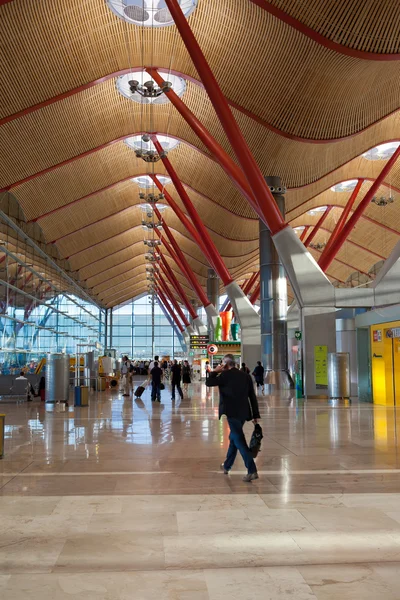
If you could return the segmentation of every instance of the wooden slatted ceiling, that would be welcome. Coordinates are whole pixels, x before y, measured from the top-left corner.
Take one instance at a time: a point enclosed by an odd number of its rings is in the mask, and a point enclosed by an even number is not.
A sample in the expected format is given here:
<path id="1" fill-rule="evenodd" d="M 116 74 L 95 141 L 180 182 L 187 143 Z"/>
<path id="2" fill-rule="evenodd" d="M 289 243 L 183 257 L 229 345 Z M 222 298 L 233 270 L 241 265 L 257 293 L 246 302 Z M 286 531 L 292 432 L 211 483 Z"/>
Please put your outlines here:
<path id="1" fill-rule="evenodd" d="M 362 51 L 386 54 L 392 54 L 400 52 L 400 42 L 398 34 L 400 26 L 400 19 L 399 6 L 397 0 L 387 0 L 383 2 L 371 2 L 366 4 L 364 0 L 335 0 L 334 4 L 322 0 L 309 0 L 303 3 L 296 0 L 264 0 L 266 4 L 269 3 L 276 6 L 317 32 L 331 40 L 350 48 L 354 48 Z M 377 27 L 378 22 L 381 26 Z"/>
<path id="2" fill-rule="evenodd" d="M 124 135 L 133 134 L 149 127 L 149 111 L 145 111 L 145 119 L 141 118 L 140 105 L 129 101 L 118 94 L 113 80 L 30 114 L 0 128 L 0 187 L 6 186 L 25 177 L 119 138 Z M 338 144 L 304 144 L 286 139 L 269 131 L 245 115 L 234 111 L 239 124 L 263 172 L 279 172 L 288 187 L 303 185 L 311 182 L 356 156 L 377 143 L 386 139 L 400 138 L 400 115 L 397 113 L 359 135 L 342 141 Z M 154 108 L 151 126 L 153 130 L 177 136 L 205 151 L 204 147 L 191 130 L 171 105 L 162 105 Z M 190 82 L 184 100 L 228 152 L 232 154 L 212 107 L 203 90 Z M 102 126 L 94 126 L 97 121 Z"/>
<path id="3" fill-rule="evenodd" d="M 283 137 L 235 109 L 233 113 L 264 173 L 279 173 L 289 189 L 287 196 L 288 218 L 311 225 L 310 216 L 302 214 L 311 207 L 335 203 L 344 206 L 349 194 L 335 194 L 327 188 L 340 181 L 356 177 L 377 177 L 383 161 L 369 161 L 358 157 L 363 151 L 387 139 L 400 138 L 400 113 L 388 114 L 398 108 L 399 63 L 371 63 L 337 55 L 305 37 L 246 0 L 202 0 L 190 20 L 195 33 L 227 97 L 289 135 L 322 139 L 348 136 L 383 118 L 360 134 L 334 143 L 317 145 Z M 93 291 L 101 286 L 104 298 L 111 298 L 115 281 L 119 286 L 132 279 L 130 265 L 135 264 L 144 273 L 144 250 L 136 185 L 127 181 L 69 206 L 78 199 L 124 179 L 145 172 L 147 167 L 120 141 L 13 188 L 28 221 L 61 207 L 65 208 L 38 221 L 47 240 L 55 240 L 62 256 L 71 256 L 70 265 Z M 107 8 L 103 0 L 70 0 L 67 7 L 61 0 L 54 0 L 51 7 L 25 0 L 16 0 L 0 8 L 0 30 L 6 65 L 0 76 L 8 96 L 1 102 L 0 114 L 6 115 L 126 67 L 125 34 L 130 42 L 130 63 L 142 64 L 140 29 L 123 24 Z M 116 93 L 115 81 L 111 79 L 0 127 L 0 187 L 11 183 L 122 137 L 150 127 L 150 113 Z M 258 228 L 256 216 L 220 168 L 206 154 L 205 148 L 171 105 L 157 106 L 152 112 L 152 130 L 174 134 L 199 150 L 182 143 L 169 157 L 183 182 L 191 185 L 189 194 L 234 277 L 241 277 L 251 263 L 256 269 Z M 394 231 L 378 228 L 368 219 L 361 220 L 327 273 L 343 281 L 353 263 L 366 272 L 379 256 L 387 257 L 396 242 L 400 219 L 396 203 L 383 210 L 371 204 L 365 215 L 391 227 Z M 174 27 L 143 32 L 145 62 L 149 63 L 151 41 L 155 41 L 153 64 L 170 67 L 196 77 L 196 73 Z M 189 83 L 183 100 L 234 158 L 206 93 L 197 84 Z M 207 262 L 174 216 L 167 216 L 195 274 L 204 282 Z M 341 0 L 331 21 L 332 31 L 338 36 L 349 0 Z M 390 175 L 390 183 L 400 188 L 400 164 Z M 325 225 L 331 232 L 341 209 L 333 210 Z M 142 282 L 129 283 L 131 292 L 140 293 Z M 317 30 L 318 15 L 309 10 L 300 17 L 307 20 L 313 13 Z M 32 85 L 25 84 L 28 58 Z M 315 241 L 327 239 L 328 233 L 321 229 Z M 284 3 L 294 12 L 300 7 L 289 0 Z M 372 184 L 366 181 L 361 191 L 359 201 Z M 353 41 L 359 19 L 358 14 L 352 31 Z M 319 6 L 319 0 L 313 0 L 311 10 Z M 156 172 L 166 173 L 160 162 Z M 227 60 L 236 69 L 226 69 Z"/>
<path id="4" fill-rule="evenodd" d="M 226 95 L 236 101 L 243 100 L 243 88 L 252 90 L 246 100 L 246 107 L 280 129 L 305 137 L 340 137 L 360 130 L 398 107 L 398 62 L 377 63 L 337 55 L 302 35 L 247 0 L 202 0 L 190 19 L 191 26 Z M 132 64 L 154 64 L 175 69 L 196 76 L 194 68 L 174 27 L 147 29 L 139 36 L 139 28 L 122 23 L 108 8 L 103 0 L 69 0 L 68 7 L 60 0 L 48 4 L 26 0 L 16 0 L 1 7 L 2 39 L 5 55 L 14 59 L 2 68 L 2 89 L 9 89 L 3 112 L 8 114 L 127 66 L 126 35 L 130 43 L 129 56 Z M 35 76 L 35 85 L 26 85 L 27 66 Z M 227 60 L 236 65 L 234 69 L 226 69 Z M 314 119 L 304 119 L 304 114 L 312 114 Z M 376 30 L 376 21 L 371 18 L 371 26 Z M 260 77 L 260 73 L 268 73 L 268 77 Z M 144 51 L 140 48 L 144 40 Z"/>

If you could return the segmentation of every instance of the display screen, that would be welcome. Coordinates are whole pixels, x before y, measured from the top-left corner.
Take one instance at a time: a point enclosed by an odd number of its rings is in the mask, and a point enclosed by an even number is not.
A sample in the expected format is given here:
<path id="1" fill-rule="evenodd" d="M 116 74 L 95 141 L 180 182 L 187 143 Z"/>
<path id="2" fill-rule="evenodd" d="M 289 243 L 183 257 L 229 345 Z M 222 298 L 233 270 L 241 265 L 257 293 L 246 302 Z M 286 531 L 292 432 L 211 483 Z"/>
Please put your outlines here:
<path id="1" fill-rule="evenodd" d="M 190 338 L 190 349 L 194 350 L 201 349 L 207 349 L 207 347 L 209 343 L 209 335 L 191 335 Z"/>

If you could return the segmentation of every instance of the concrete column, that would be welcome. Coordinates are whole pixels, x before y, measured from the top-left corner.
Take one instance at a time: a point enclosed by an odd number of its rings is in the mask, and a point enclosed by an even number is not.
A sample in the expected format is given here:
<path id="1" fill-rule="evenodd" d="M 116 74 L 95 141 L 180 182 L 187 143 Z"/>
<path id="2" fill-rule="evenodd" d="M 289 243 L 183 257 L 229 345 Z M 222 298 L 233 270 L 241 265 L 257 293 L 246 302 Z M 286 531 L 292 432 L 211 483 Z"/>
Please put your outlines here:
<path id="1" fill-rule="evenodd" d="M 210 302 L 213 304 L 217 311 L 219 310 L 219 279 L 217 273 L 213 269 L 209 268 L 208 270 L 207 287 L 207 296 Z"/>
<path id="2" fill-rule="evenodd" d="M 288 367 L 287 326 L 287 283 L 285 271 L 274 244 L 270 233 L 265 224 L 260 219 L 259 223 L 260 241 L 259 245 L 260 259 L 260 305 L 261 327 L 261 360 L 265 369 L 265 383 L 273 385 L 275 389 L 288 389 L 293 386 Z M 285 216 L 285 204 L 282 192 L 282 185 L 279 177 L 266 177 L 266 182 L 270 187 L 276 202 L 284 218 Z"/>
<path id="3" fill-rule="evenodd" d="M 211 339 L 213 340 L 216 321 L 216 317 L 219 313 L 219 279 L 217 274 L 213 269 L 209 268 L 208 270 L 207 287 L 207 296 L 212 305 L 206 308 L 206 312 L 208 319 L 208 331 Z"/>
<path id="4" fill-rule="evenodd" d="M 301 310 L 301 327 L 303 334 L 302 342 L 303 356 L 304 391 L 306 397 L 311 397 L 327 396 L 328 392 L 328 385 L 317 384 L 315 378 L 315 346 L 327 346 L 327 353 L 336 352 L 336 311 L 335 307 L 315 306 L 317 307 L 303 307 Z"/>
<path id="5" fill-rule="evenodd" d="M 198 303 L 197 300 L 193 299 L 189 301 L 192 304 L 193 308 L 197 314 L 198 307 Z M 189 316 L 189 320 L 192 326 L 194 319 L 190 316 Z"/>
<path id="6" fill-rule="evenodd" d="M 357 396 L 358 390 L 357 358 L 357 342 L 356 333 L 355 318 L 340 318 L 336 320 L 336 342 L 337 352 L 347 352 L 350 356 L 350 368 L 351 390 L 351 396 Z"/>

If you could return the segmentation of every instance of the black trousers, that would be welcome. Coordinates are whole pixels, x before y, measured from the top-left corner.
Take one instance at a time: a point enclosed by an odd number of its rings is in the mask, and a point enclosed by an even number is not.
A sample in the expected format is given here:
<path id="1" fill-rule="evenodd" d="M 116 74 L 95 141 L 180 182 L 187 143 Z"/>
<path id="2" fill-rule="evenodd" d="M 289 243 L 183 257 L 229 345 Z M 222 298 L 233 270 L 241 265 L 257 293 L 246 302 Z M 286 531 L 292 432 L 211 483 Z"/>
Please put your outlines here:
<path id="1" fill-rule="evenodd" d="M 178 393 L 181 399 L 183 398 L 183 392 L 181 388 L 181 381 L 174 381 L 173 379 L 171 386 L 172 384 L 172 397 L 174 400 L 175 396 L 175 387 L 178 391 Z"/>

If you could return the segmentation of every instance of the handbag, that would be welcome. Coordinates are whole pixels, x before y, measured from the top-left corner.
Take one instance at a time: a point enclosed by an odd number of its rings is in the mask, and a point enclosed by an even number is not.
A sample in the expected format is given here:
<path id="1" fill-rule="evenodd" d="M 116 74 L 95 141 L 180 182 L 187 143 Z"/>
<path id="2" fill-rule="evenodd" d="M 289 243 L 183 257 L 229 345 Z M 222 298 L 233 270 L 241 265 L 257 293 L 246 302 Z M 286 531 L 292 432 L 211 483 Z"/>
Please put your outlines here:
<path id="1" fill-rule="evenodd" d="M 160 384 L 160 390 L 162 390 L 160 391 L 165 390 L 165 385 L 162 381 Z"/>
<path id="2" fill-rule="evenodd" d="M 263 438 L 263 434 L 261 426 L 257 423 L 258 424 L 255 424 L 253 432 L 251 438 L 249 448 L 252 454 L 253 458 L 256 458 L 261 449 L 261 441 Z"/>

